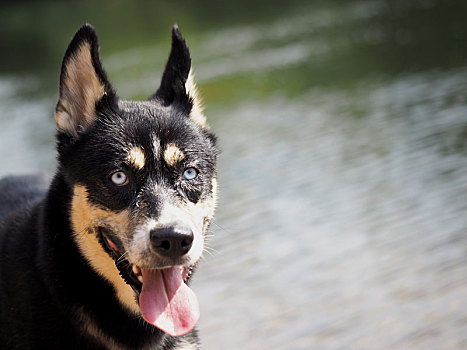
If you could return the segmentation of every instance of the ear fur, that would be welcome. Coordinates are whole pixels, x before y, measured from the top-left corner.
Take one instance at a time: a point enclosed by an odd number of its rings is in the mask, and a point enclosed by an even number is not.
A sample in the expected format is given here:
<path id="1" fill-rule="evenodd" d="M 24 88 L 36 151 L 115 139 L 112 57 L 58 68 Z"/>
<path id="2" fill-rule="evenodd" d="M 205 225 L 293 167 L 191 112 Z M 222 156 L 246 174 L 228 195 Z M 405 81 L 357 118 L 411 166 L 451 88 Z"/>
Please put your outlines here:
<path id="1" fill-rule="evenodd" d="M 97 34 L 91 25 L 85 24 L 78 30 L 70 43 L 63 59 L 60 77 L 59 94 L 59 99 L 56 106 L 55 117 L 59 131 L 67 134 L 75 138 L 77 138 L 80 131 L 84 130 L 94 123 L 96 116 L 96 103 L 105 95 L 114 94 L 101 63 L 98 51 L 99 49 Z"/>
<path id="2" fill-rule="evenodd" d="M 176 105 L 187 113 L 192 120 L 203 128 L 207 128 L 206 119 L 203 113 L 202 101 L 199 95 L 197 86 L 194 79 L 194 75 L 191 68 L 191 59 L 189 50 L 183 38 L 177 25 L 172 26 L 172 47 L 162 78 L 160 87 L 157 91 L 150 99 L 160 100 L 165 106 Z"/>
<path id="3" fill-rule="evenodd" d="M 191 68 L 187 80 L 185 84 L 185 89 L 189 99 L 191 102 L 191 110 L 189 116 L 195 123 L 204 128 L 208 129 L 207 121 L 204 113 L 204 109 L 201 97 L 200 97 L 197 85 L 195 81 L 194 74 Z"/>

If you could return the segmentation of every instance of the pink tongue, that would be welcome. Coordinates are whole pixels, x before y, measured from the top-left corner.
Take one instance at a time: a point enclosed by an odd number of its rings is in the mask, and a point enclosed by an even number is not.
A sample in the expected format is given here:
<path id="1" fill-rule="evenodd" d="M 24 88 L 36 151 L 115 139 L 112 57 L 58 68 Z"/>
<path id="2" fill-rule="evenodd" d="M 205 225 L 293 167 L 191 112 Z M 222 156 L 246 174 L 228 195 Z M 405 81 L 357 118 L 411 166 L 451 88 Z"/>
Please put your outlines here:
<path id="1" fill-rule="evenodd" d="M 145 320 L 163 331 L 173 336 L 178 336 L 186 334 L 193 329 L 199 318 L 199 306 L 195 293 L 182 281 L 182 268 L 178 267 L 172 267 L 172 268 L 160 270 L 148 270 L 142 269 L 143 286 L 139 301 L 142 314 Z"/>

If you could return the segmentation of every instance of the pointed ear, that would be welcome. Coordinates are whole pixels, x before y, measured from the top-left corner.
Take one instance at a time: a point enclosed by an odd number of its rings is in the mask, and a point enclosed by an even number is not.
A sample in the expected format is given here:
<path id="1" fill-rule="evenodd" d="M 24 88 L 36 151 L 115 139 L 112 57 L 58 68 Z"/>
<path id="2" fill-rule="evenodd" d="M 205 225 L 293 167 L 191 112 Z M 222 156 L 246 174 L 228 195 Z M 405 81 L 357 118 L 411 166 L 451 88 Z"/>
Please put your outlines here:
<path id="1" fill-rule="evenodd" d="M 207 128 L 206 119 L 203 113 L 202 102 L 198 92 L 197 86 L 194 79 L 194 75 L 191 68 L 191 59 L 188 47 L 179 30 L 178 25 L 172 26 L 172 47 L 162 78 L 160 87 L 157 91 L 150 99 L 160 100 L 164 106 L 176 105 L 187 113 L 193 121 L 204 128 Z"/>
<path id="2" fill-rule="evenodd" d="M 105 95 L 114 95 L 113 91 L 102 67 L 98 51 L 99 50 L 97 34 L 91 25 L 85 23 L 77 32 L 70 43 L 63 59 L 60 77 L 59 90 L 59 99 L 56 106 L 55 117 L 59 131 L 67 134 L 77 139 L 79 133 L 93 124 L 96 118 L 96 104 Z"/>

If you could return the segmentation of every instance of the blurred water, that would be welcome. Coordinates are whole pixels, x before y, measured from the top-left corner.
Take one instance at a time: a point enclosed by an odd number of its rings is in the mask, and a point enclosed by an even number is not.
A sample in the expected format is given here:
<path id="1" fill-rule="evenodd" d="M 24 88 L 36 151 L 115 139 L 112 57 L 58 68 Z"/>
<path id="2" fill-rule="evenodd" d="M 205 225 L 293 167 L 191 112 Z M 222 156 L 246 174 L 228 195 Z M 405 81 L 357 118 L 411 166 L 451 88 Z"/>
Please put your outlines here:
<path id="1" fill-rule="evenodd" d="M 442 73 L 436 72 L 407 76 L 387 85 L 371 84 L 361 87 L 350 95 L 312 90 L 293 100 L 276 96 L 261 102 L 255 101 L 227 113 L 216 127 L 225 147 L 221 165 L 222 193 L 213 257 L 201 270 L 195 285 L 200 291 L 204 310 L 201 330 L 208 348 L 291 349 L 330 348 L 462 348 L 466 346 L 467 248 L 467 159 L 464 152 L 457 153 L 457 143 L 465 143 L 467 68 Z M 365 116 L 358 119 L 348 117 L 357 104 L 364 109 Z"/>
<path id="2" fill-rule="evenodd" d="M 463 2 L 411 1 L 316 2 L 297 1 L 289 8 L 277 7 L 274 15 L 227 25 L 216 25 L 188 34 L 198 80 L 207 102 L 207 112 L 213 129 L 218 135 L 223 153 L 219 163 L 220 203 L 208 249 L 193 286 L 200 300 L 202 316 L 199 327 L 205 349 L 386 349 L 391 347 L 417 349 L 460 349 L 467 347 L 467 97 L 467 63 L 466 26 L 462 26 Z M 0 75 L 0 174 L 52 170 L 55 164 L 53 111 L 55 90 L 43 90 L 38 73 L 14 72 Z M 122 97 L 147 96 L 155 90 L 166 57 L 168 41 L 135 45 L 104 54 L 104 65 Z"/>

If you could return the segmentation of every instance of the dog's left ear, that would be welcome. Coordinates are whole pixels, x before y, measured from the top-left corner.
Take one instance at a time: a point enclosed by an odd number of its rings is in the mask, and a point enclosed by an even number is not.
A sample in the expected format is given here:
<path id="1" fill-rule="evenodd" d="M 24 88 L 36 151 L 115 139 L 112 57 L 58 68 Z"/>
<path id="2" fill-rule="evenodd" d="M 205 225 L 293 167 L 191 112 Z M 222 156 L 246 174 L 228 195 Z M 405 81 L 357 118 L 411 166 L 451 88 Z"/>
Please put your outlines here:
<path id="1" fill-rule="evenodd" d="M 60 77 L 59 94 L 59 99 L 56 106 L 55 117 L 59 131 L 67 134 L 76 139 L 81 131 L 86 130 L 89 126 L 93 124 L 96 118 L 96 104 L 105 96 L 111 98 L 115 95 L 102 67 L 98 51 L 99 50 L 97 34 L 91 25 L 85 24 L 78 30 L 70 43 L 63 60 Z"/>
<path id="2" fill-rule="evenodd" d="M 203 112 L 202 102 L 198 92 L 197 86 L 194 79 L 194 75 L 191 68 L 191 59 L 188 47 L 179 30 L 178 25 L 172 26 L 172 47 L 162 78 L 160 87 L 154 95 L 149 98 L 151 100 L 159 100 L 164 106 L 175 105 L 181 109 L 197 124 L 204 128 L 207 128 L 206 119 Z"/>

